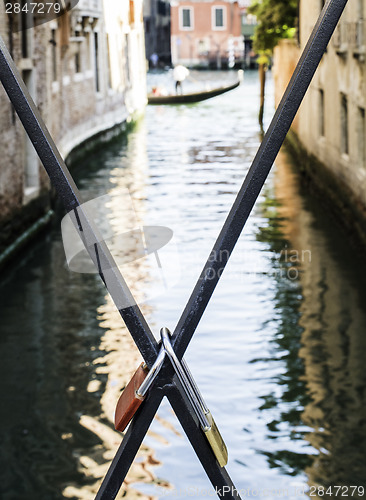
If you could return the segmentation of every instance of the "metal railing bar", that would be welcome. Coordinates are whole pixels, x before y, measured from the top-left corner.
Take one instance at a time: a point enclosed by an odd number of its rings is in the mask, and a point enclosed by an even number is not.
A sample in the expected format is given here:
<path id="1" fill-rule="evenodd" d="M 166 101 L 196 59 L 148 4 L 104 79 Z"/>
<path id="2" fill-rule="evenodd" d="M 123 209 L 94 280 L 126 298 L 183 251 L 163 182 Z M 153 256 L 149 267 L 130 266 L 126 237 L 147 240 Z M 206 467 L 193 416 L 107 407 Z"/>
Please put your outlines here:
<path id="1" fill-rule="evenodd" d="M 164 396 L 167 396 L 173 409 L 210 480 L 219 498 L 238 500 L 240 497 L 226 469 L 219 466 L 188 399 L 178 379 L 174 377 L 173 383 L 163 388 L 155 385 L 155 389 L 150 391 L 147 400 L 139 409 L 129 426 L 120 446 L 101 485 L 95 500 L 113 500 L 117 494 L 139 449 Z M 160 372 L 159 378 L 166 376 Z"/>
<path id="2" fill-rule="evenodd" d="M 233 500 L 240 500 L 241 498 L 238 491 L 234 485 L 225 467 L 220 467 L 213 453 L 208 444 L 208 442 L 195 417 L 193 417 L 192 412 L 187 412 L 186 406 L 189 404 L 185 396 L 183 397 L 180 390 L 173 386 L 167 393 L 167 397 L 189 440 L 207 475 L 211 482 L 218 497 Z M 177 379 L 176 383 L 177 387 L 179 383 Z"/>
<path id="3" fill-rule="evenodd" d="M 148 366 L 152 365 L 158 353 L 157 343 L 147 323 L 133 297 L 103 239 L 93 221 L 84 210 L 82 205 L 83 201 L 74 181 L 34 103 L 1 37 L 0 38 L 0 79 L 12 103 L 52 182 L 67 212 L 78 212 L 76 227 L 82 218 L 83 231 L 79 233 L 81 237 L 98 242 L 98 255 L 86 244 L 86 248 L 96 267 L 101 271 L 100 262 L 104 262 L 103 270 L 108 269 L 108 284 L 107 288 L 135 342 Z M 100 273 L 105 284 L 105 273 Z M 127 307 L 120 307 L 122 303 Z"/>
<path id="4" fill-rule="evenodd" d="M 174 331 L 172 341 L 177 357 L 182 358 L 220 278 L 261 190 L 308 88 L 348 0 L 328 0 L 324 7 L 308 41 L 286 90 L 268 129 L 221 231 Z"/>
<path id="5" fill-rule="evenodd" d="M 129 426 L 116 454 L 112 462 L 96 496 L 94 500 L 112 500 L 116 497 L 144 439 L 165 394 L 162 390 L 156 389 L 150 392 L 145 402 L 139 409 Z"/>

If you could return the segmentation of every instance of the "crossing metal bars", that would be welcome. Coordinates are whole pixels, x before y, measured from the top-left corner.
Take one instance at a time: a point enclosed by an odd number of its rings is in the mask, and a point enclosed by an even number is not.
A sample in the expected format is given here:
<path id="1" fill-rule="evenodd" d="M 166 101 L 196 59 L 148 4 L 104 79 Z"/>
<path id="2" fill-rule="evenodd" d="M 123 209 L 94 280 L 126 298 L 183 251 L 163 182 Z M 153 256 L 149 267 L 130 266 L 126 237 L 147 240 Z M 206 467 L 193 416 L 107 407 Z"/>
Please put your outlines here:
<path id="1" fill-rule="evenodd" d="M 309 39 L 290 82 L 261 145 L 187 304 L 172 335 L 172 344 L 178 358 L 182 358 L 221 276 L 228 260 L 254 205 L 327 46 L 348 0 L 328 0 L 325 5 Z M 82 230 L 86 240 L 98 241 L 97 252 L 87 249 L 97 269 L 101 259 L 113 272 L 109 279 L 107 288 L 145 361 L 150 369 L 158 354 L 159 347 L 149 327 L 92 220 L 83 209 L 81 196 L 68 170 L 10 56 L 2 39 L 0 37 L 0 79 L 67 212 L 77 211 L 82 220 Z M 128 429 L 97 495 L 96 500 L 110 500 L 115 498 L 143 440 L 163 397 L 167 397 L 207 474 L 219 498 L 240 499 L 239 494 L 225 469 L 219 466 L 201 430 L 192 408 L 168 361 L 166 361 L 143 405 L 139 409 Z M 117 307 L 123 303 L 128 307 Z"/>

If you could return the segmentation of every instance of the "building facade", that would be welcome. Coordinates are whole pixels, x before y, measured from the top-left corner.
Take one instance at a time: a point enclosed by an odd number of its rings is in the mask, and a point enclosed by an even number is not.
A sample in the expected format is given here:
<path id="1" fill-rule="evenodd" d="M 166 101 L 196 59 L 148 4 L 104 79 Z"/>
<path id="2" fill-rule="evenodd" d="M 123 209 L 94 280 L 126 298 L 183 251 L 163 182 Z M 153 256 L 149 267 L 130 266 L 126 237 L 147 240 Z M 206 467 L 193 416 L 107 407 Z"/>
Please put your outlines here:
<path id="1" fill-rule="evenodd" d="M 192 66 L 216 68 L 232 68 L 243 64 L 244 48 L 241 30 L 241 13 L 238 1 L 220 0 L 172 0 L 171 5 L 172 26 L 171 34 L 172 65 L 181 64 L 192 67 Z"/>
<path id="2" fill-rule="evenodd" d="M 32 25 L 34 20 L 30 12 L 26 16 L 15 13 L 6 14 L 3 2 L 0 6 L 0 31 L 3 38 L 62 155 L 65 159 L 72 150 L 90 138 L 126 121 L 131 115 L 144 107 L 146 101 L 144 39 L 142 15 L 142 0 L 123 2 L 115 0 L 80 0 L 75 8 L 65 12 L 61 16 L 38 25 Z M 0 253 L 30 225 L 45 213 L 49 206 L 49 181 L 29 140 L 2 87 L 0 91 L 0 122 L 1 126 L 0 147 L 1 154 L 0 165 Z"/>
<path id="3" fill-rule="evenodd" d="M 171 17 L 170 0 L 145 0 L 143 13 L 145 32 L 145 45 L 146 57 L 149 62 L 150 67 L 163 67 L 171 64 Z M 157 58 L 155 61 L 153 54 L 156 54 Z"/>
<path id="4" fill-rule="evenodd" d="M 241 13 L 241 32 L 243 37 L 244 49 L 244 68 L 253 68 L 256 66 L 256 62 L 257 56 L 253 50 L 253 38 L 257 24 L 257 17 L 247 11 L 251 3 L 251 0 L 240 0 L 239 2 Z"/>
<path id="5" fill-rule="evenodd" d="M 366 240 L 366 155 L 366 25 L 365 20 L 366 0 L 349 0 L 338 26 L 316 73 L 298 114 L 293 130 L 296 134 L 298 142 L 311 156 L 306 165 L 306 171 L 317 180 L 319 184 L 345 213 L 349 213 L 349 219 L 359 234 Z M 298 58 L 307 41 L 324 4 L 323 0 L 301 0 L 300 5 L 300 48 L 285 42 L 276 50 L 277 102 L 282 93 Z"/>

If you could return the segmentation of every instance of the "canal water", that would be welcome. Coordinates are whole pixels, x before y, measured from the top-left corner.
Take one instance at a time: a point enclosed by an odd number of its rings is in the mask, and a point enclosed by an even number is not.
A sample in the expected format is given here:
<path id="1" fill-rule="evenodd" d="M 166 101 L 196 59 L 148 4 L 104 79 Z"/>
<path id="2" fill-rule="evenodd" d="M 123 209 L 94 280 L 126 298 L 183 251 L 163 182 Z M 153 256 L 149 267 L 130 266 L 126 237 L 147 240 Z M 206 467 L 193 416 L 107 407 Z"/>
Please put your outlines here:
<path id="1" fill-rule="evenodd" d="M 345 232 L 303 184 L 284 152 L 279 157 L 185 356 L 229 448 L 228 470 L 242 496 L 305 498 L 306 492 L 322 496 L 323 488 L 343 486 L 340 494 L 328 489 L 328 499 L 347 493 L 361 499 L 366 480 L 366 334 L 366 265 L 349 243 Z M 0 499 L 9 500 L 93 499 L 122 436 L 113 429 L 114 407 L 121 391 L 140 362 L 139 354 L 97 275 L 72 272 L 66 266 L 59 221 L 1 276 L 0 394 Z M 157 287 L 154 261 L 148 258 L 133 259 L 122 268 L 156 336 L 163 325 L 173 329 L 259 145 L 257 73 L 247 72 L 243 86 L 229 93 L 196 105 L 148 107 L 144 118 L 127 134 L 73 168 L 73 172 L 86 201 L 108 194 L 107 208 L 116 232 L 128 226 L 119 211 L 122 198 L 131 202 L 139 226 L 163 226 L 171 229 L 175 237 L 159 250 L 163 286 Z M 143 499 L 206 497 L 214 492 L 168 403 L 164 400 L 118 498 Z M 193 73 L 192 89 L 236 76 L 229 73 Z M 149 85 L 172 85 L 169 75 L 149 75 Z M 266 124 L 272 114 L 272 83 L 269 76 Z"/>

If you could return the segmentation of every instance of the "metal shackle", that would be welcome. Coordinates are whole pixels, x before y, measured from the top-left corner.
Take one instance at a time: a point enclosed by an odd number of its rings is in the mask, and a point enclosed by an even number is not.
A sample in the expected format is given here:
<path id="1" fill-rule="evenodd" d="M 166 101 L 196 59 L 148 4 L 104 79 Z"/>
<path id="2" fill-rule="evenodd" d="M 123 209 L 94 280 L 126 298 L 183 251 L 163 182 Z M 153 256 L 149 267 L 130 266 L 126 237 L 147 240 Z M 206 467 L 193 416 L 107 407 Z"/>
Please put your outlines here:
<path id="1" fill-rule="evenodd" d="M 148 373 L 145 379 L 142 383 L 139 388 L 136 392 L 137 397 L 141 398 L 145 397 L 146 394 L 149 389 L 156 378 L 162 367 L 166 356 L 166 351 L 163 345 L 162 345 L 158 355 L 154 363 Z"/>
<path id="2" fill-rule="evenodd" d="M 181 363 L 184 370 L 194 391 L 201 406 L 205 415 L 209 414 L 209 410 L 200 392 L 191 372 L 188 366 L 183 358 L 182 357 Z"/>
<path id="3" fill-rule="evenodd" d="M 170 341 L 170 331 L 166 328 L 161 328 L 161 334 L 162 344 L 173 366 L 178 377 L 189 400 L 192 405 L 201 427 L 220 466 L 223 467 L 227 464 L 228 458 L 228 454 L 226 446 L 214 420 L 204 400 L 184 359 L 180 362 L 175 353 Z"/>
<path id="4" fill-rule="evenodd" d="M 211 425 L 206 415 L 208 411 L 207 407 L 189 370 L 183 359 L 181 363 L 175 353 L 170 341 L 170 331 L 166 328 L 162 328 L 160 332 L 163 346 L 170 360 L 188 398 L 193 408 L 203 430 L 206 431 L 210 429 Z"/>

